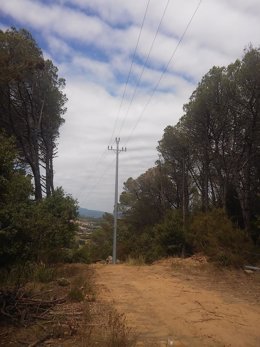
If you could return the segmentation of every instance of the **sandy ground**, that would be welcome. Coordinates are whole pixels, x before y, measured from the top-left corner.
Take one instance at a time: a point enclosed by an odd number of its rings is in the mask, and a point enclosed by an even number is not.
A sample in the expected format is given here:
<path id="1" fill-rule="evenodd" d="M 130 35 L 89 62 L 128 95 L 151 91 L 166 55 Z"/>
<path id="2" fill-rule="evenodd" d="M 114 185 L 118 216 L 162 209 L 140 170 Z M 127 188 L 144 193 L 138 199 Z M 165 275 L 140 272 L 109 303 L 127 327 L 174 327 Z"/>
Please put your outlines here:
<path id="1" fill-rule="evenodd" d="M 118 311 L 126 315 L 127 322 L 130 326 L 135 328 L 139 336 L 140 346 L 166 346 L 168 337 L 172 336 L 174 343 L 167 345 L 178 346 L 230 346 L 243 347 L 250 346 L 255 347 L 260 346 L 260 320 L 259 287 L 256 285 L 250 289 L 252 279 L 242 272 L 235 280 L 225 273 L 216 277 L 208 271 L 204 272 L 202 277 L 198 276 L 201 270 L 190 271 L 190 264 L 185 267 L 176 266 L 168 260 L 151 266 L 132 266 L 124 264 L 116 265 L 104 265 L 98 264 L 94 266 L 96 283 L 102 300 L 111 301 Z M 229 285 L 224 279 L 229 278 Z"/>

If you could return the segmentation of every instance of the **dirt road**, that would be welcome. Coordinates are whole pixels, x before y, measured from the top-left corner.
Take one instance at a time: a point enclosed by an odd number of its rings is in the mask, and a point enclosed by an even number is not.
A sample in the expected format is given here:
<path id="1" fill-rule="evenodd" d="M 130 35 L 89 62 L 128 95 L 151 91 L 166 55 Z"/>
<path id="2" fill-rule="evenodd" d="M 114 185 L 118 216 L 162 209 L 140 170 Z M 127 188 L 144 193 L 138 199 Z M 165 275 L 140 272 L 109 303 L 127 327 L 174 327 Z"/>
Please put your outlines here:
<path id="1" fill-rule="evenodd" d="M 125 313 L 129 326 L 136 327 L 140 341 L 146 341 L 146 346 L 152 346 L 152 342 L 147 345 L 147 341 L 157 342 L 158 346 L 166 346 L 167 337 L 172 336 L 174 340 L 173 346 L 230 346 L 243 347 L 250 346 L 255 347 L 260 346 L 260 305 L 256 302 L 250 302 L 244 297 L 237 296 L 235 288 L 233 293 L 229 290 L 225 291 L 216 284 L 216 289 L 207 285 L 208 281 L 204 281 L 205 285 L 194 279 L 193 273 L 183 276 L 183 271 L 174 271 L 172 264 L 168 262 L 150 266 L 108 265 L 95 264 L 96 280 L 102 300 L 111 301 L 120 313 Z"/>

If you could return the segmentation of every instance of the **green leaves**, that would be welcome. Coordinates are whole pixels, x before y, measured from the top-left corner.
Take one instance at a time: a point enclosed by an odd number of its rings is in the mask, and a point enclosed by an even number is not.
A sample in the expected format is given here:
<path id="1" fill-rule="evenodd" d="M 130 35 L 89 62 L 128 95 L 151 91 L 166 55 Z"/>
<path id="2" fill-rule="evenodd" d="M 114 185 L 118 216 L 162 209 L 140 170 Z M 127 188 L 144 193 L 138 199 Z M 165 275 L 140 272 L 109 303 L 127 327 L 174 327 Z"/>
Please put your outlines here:
<path id="1" fill-rule="evenodd" d="M 49 197 L 54 192 L 53 179 L 53 159 L 57 151 L 57 140 L 59 136 L 59 127 L 65 122 L 62 117 L 66 110 L 65 105 L 67 100 L 66 96 L 62 91 L 65 85 L 65 80 L 58 77 L 58 70 L 49 59 L 44 61 L 42 53 L 30 33 L 23 29 L 19 30 L 13 28 L 4 32 L 0 31 L 0 61 L 1 65 L 0 74 L 0 125 L 6 132 L 10 136 L 14 137 L 19 156 L 31 171 L 34 179 L 35 197 L 39 201 L 46 193 Z"/>
<path id="2" fill-rule="evenodd" d="M 216 260 L 220 251 L 219 260 L 226 264 L 237 262 L 243 241 L 250 248 L 252 239 L 255 245 L 259 245 L 260 236 L 258 219 L 260 214 L 260 48 L 250 47 L 245 52 L 244 57 L 225 67 L 213 67 L 202 79 L 184 107 L 184 114 L 176 126 L 167 126 L 157 148 L 160 156 L 157 165 L 135 179 L 129 178 L 125 183 L 120 199 L 125 225 L 125 241 L 131 245 L 127 248 L 132 255 L 135 251 L 150 258 L 156 255 L 164 255 L 180 251 L 183 244 L 191 243 L 196 251 L 204 251 Z M 188 230 L 193 216 L 195 216 L 187 240 L 187 234 L 183 232 L 183 223 Z M 238 226 L 246 231 L 249 238 L 245 238 L 245 232 L 238 229 Z"/>
<path id="3" fill-rule="evenodd" d="M 62 188 L 58 188 L 51 197 L 46 198 L 39 202 L 32 201 L 30 198 L 32 191 L 31 178 L 24 173 L 20 168 L 19 162 L 16 157 L 13 141 L 0 134 L 0 194 L 1 199 L 0 204 L 0 266 L 6 266 L 13 263 L 18 262 L 22 263 L 28 260 L 48 260 L 48 255 L 51 251 L 70 246 L 71 242 L 73 241 L 76 227 L 74 221 L 77 215 L 77 202 L 70 196 L 65 194 Z"/>

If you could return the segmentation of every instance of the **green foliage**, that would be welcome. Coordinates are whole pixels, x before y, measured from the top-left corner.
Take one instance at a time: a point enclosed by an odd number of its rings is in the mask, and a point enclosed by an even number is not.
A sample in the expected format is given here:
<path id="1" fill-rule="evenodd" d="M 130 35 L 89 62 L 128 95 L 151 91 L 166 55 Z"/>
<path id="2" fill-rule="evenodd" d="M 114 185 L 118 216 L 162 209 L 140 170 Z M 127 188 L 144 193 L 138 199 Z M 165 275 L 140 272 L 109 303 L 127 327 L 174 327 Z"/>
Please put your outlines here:
<path id="1" fill-rule="evenodd" d="M 110 255 L 112 254 L 112 250 L 113 228 L 113 217 L 111 214 L 105 213 L 102 218 L 101 224 L 99 229 L 97 229 L 92 233 L 89 248 L 90 257 L 91 261 L 95 261 L 101 259 L 105 259 Z"/>
<path id="2" fill-rule="evenodd" d="M 167 209 L 171 207 L 170 198 L 170 193 L 173 189 L 171 182 L 162 167 L 160 166 L 151 168 L 141 175 L 136 179 L 130 178 L 124 183 L 124 190 L 120 197 L 120 208 L 128 222 L 137 229 L 139 229 L 159 222 Z"/>
<path id="3" fill-rule="evenodd" d="M 70 196 L 66 196 L 62 189 L 58 188 L 53 195 L 44 199 L 40 202 L 29 205 L 23 213 L 16 217 L 16 222 L 15 226 L 17 230 L 26 235 L 30 244 L 28 256 L 29 257 L 47 262 L 51 259 L 53 253 L 60 250 L 62 248 L 71 246 L 74 238 L 76 227 L 73 221 L 74 221 L 77 215 L 77 202 Z"/>
<path id="4" fill-rule="evenodd" d="M 169 210 L 166 214 L 162 222 L 154 227 L 154 231 L 156 243 L 160 245 L 165 255 L 169 256 L 172 255 L 181 255 L 184 246 L 186 242 L 185 238 L 185 234 L 183 228 L 183 224 L 182 217 L 180 211 L 176 210 Z"/>
<path id="5" fill-rule="evenodd" d="M 128 226 L 128 229 L 125 225 L 119 228 L 118 239 L 118 256 L 120 260 L 128 261 L 128 259 L 141 259 L 147 263 L 151 263 L 165 254 L 161 246 L 157 241 L 155 237 L 153 228 L 148 226 L 145 228 L 139 229 L 135 229 L 131 226 Z"/>
<path id="6" fill-rule="evenodd" d="M 210 257 L 210 259 L 222 265 L 231 265 L 238 266 L 243 264 L 245 260 L 249 259 L 252 249 L 252 245 L 249 238 L 243 230 L 235 228 L 222 209 L 215 209 L 208 213 L 200 213 L 194 217 L 188 232 L 188 239 L 196 252 L 202 252 Z"/>
<path id="7" fill-rule="evenodd" d="M 38 282 L 44 283 L 48 283 L 55 280 L 57 276 L 57 272 L 55 268 L 44 265 L 46 264 L 41 263 L 35 265 L 34 276 L 34 280 Z"/>
<path id="8" fill-rule="evenodd" d="M 77 202 L 70 196 L 66 196 L 62 189 L 58 188 L 52 196 L 46 198 L 39 202 L 30 200 L 30 196 L 32 189 L 30 181 L 30 177 L 26 176 L 19 167 L 15 150 L 12 141 L 4 136 L 0 134 L 0 189 L 1 193 L 0 214 L 0 266 L 6 266 L 17 262 L 24 263 L 29 260 L 39 260 L 48 261 L 49 254 L 62 248 L 70 246 L 75 234 L 76 226 L 73 222 L 77 215 Z"/>
<path id="9" fill-rule="evenodd" d="M 14 264 L 10 269 L 0 268 L 0 285 L 20 287 L 25 285 L 29 281 L 33 282 L 48 283 L 55 280 L 57 276 L 57 271 L 54 267 L 46 265 L 42 263 L 38 263 L 27 261 L 28 262 Z"/>
<path id="10" fill-rule="evenodd" d="M 174 255 L 181 255 L 182 253 L 183 247 L 187 245 L 186 238 L 183 229 L 182 217 L 180 212 L 176 210 L 169 210 L 161 222 L 151 227 L 150 226 L 140 229 L 135 229 L 124 222 L 119 223 L 118 242 L 118 255 L 120 259 L 128 261 L 130 259 L 142 259 L 145 263 L 150 263 L 162 257 Z"/>
<path id="11" fill-rule="evenodd" d="M 259 115 L 260 89 L 260 49 L 249 46 L 242 59 L 226 67 L 212 67 L 208 73 L 204 76 L 191 96 L 189 102 L 184 105 L 184 114 L 176 126 L 167 126 L 157 149 L 162 156 L 164 166 L 172 180 L 175 191 L 173 205 L 177 208 L 184 208 L 188 213 L 198 209 L 206 211 L 212 208 L 225 208 L 231 218 L 241 227 L 251 231 L 253 221 L 259 213 L 260 205 L 258 201 L 260 186 L 259 182 L 260 156 L 260 119 Z M 256 242 L 257 235 L 251 234 L 252 238 Z"/>
<path id="12" fill-rule="evenodd" d="M 80 302 L 84 300 L 84 295 L 81 289 L 77 287 L 73 287 L 73 289 L 72 287 L 68 294 L 69 299 L 75 302 Z"/>
<path id="13" fill-rule="evenodd" d="M 70 260 L 67 262 L 76 263 L 84 263 L 88 264 L 91 263 L 91 255 L 89 246 L 85 245 L 85 246 L 79 248 L 71 251 Z"/>
<path id="14" fill-rule="evenodd" d="M 22 256 L 22 249 L 21 245 L 26 239 L 25 235 L 19 235 L 19 232 L 13 227 L 16 221 L 16 217 L 22 214 L 26 207 L 30 202 L 29 198 L 32 188 L 29 177 L 27 177 L 19 167 L 17 159 L 17 154 L 14 148 L 14 142 L 9 138 L 2 134 L 0 134 L 0 266 L 6 263 L 12 263 L 17 256 Z"/>
<path id="15" fill-rule="evenodd" d="M 64 106 L 67 100 L 66 96 L 62 91 L 65 85 L 65 80 L 58 77 L 58 69 L 54 66 L 50 60 L 44 60 L 42 52 L 30 33 L 23 29 L 18 30 L 12 28 L 4 32 L 0 30 L 0 63 L 1 67 L 0 72 L 0 127 L 5 130 L 8 135 L 14 137 L 16 146 L 23 163 L 31 171 L 34 182 L 34 192 L 36 200 L 41 200 L 44 190 L 49 197 L 54 191 L 53 182 L 53 159 L 57 151 L 57 139 L 59 135 L 59 128 L 64 121 L 62 117 L 66 110 Z"/>
<path id="16" fill-rule="evenodd" d="M 246 254 L 259 253 L 259 224 L 257 219 L 260 214 L 260 120 L 259 114 L 260 96 L 260 48 L 249 47 L 245 51 L 243 58 L 226 67 L 214 67 L 204 76 L 191 96 L 188 103 L 184 105 L 184 114 L 176 126 L 167 126 L 157 148 L 160 156 L 156 167 L 150 168 L 136 179 L 130 177 L 124 184 L 124 190 L 120 197 L 121 209 L 125 222 L 119 242 L 119 248 L 125 259 L 128 254 L 132 257 L 143 256 L 148 262 L 161 256 L 180 254 L 183 248 L 192 246 L 194 251 L 202 251 L 207 254 L 214 260 L 225 265 L 242 263 L 244 259 L 251 260 Z M 188 233 L 183 231 L 182 221 L 176 210 L 184 213 L 185 225 L 195 216 Z M 228 217 L 224 213 L 216 209 L 224 209 Z M 206 213 L 198 214 L 201 210 Z"/>
<path id="17" fill-rule="evenodd" d="M 30 181 L 30 177 L 25 175 L 24 171 L 21 168 L 21 163 L 17 159 L 17 152 L 15 149 L 15 144 L 13 138 L 9 138 L 4 134 L 0 132 L 0 206 L 1 210 L 8 210 L 12 204 L 17 204 L 27 202 L 32 191 L 32 187 Z M 2 218 L 4 218 L 2 213 L 1 220 L 3 224 Z"/>

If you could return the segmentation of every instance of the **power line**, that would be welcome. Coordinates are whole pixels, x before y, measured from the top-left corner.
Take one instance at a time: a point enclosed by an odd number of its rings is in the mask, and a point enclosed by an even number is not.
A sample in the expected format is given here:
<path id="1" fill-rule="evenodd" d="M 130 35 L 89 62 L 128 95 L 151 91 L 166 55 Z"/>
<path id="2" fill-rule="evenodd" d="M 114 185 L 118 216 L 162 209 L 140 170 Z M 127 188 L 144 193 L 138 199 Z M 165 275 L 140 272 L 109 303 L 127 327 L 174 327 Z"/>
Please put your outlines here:
<path id="1" fill-rule="evenodd" d="M 114 135 L 115 131 L 119 118 L 120 113 L 125 96 L 130 77 L 132 70 L 134 62 L 134 60 L 136 56 L 137 49 L 139 44 L 144 24 L 148 10 L 149 6 L 151 0 L 148 0 L 146 6 L 145 11 L 139 33 L 137 41 L 132 59 L 130 68 L 128 74 L 124 89 L 124 91 L 121 100 L 120 106 L 117 115 L 114 125 L 111 137 L 110 136 L 109 144 L 111 144 L 112 139 Z M 103 173 L 98 180 L 98 182 L 92 187 L 90 192 L 87 194 L 91 194 L 103 177 L 106 172 L 107 167 L 106 167 Z M 107 154 L 107 150 L 104 150 L 102 154 L 100 156 L 96 164 L 96 167 Z M 88 178 L 92 175 L 88 175 L 88 177 L 86 178 Z"/>
<path id="2" fill-rule="evenodd" d="M 110 138 L 109 143 L 110 145 L 115 132 L 116 126 L 118 122 L 120 113 L 125 96 L 131 73 L 132 71 L 134 60 L 135 59 L 137 50 L 140 40 L 144 24 L 148 10 L 149 6 L 151 0 L 148 0 L 146 6 L 144 15 L 142 21 L 138 37 L 134 52 L 131 63 L 127 78 L 125 85 L 123 94 L 122 96 L 120 105 L 114 125 L 111 137 Z M 97 161 L 96 168 L 104 156 L 105 158 L 108 152 L 105 149 Z M 102 177 L 103 176 L 101 176 L 100 181 Z M 91 175 L 87 176 L 90 177 Z"/>
<path id="3" fill-rule="evenodd" d="M 116 119 L 110 140 L 109 139 L 109 144 L 111 143 L 113 136 L 115 132 L 116 126 L 118 122 L 120 113 L 125 96 L 128 84 L 132 70 L 134 61 L 141 36 L 144 24 L 148 10 L 150 2 L 150 0 L 148 0 L 146 6 L 145 11 L 139 33 L 137 41 L 132 59 L 131 64 L 125 85 L 123 94 L 121 100 L 120 106 L 117 115 Z M 159 31 L 159 29 L 165 14 L 170 0 L 168 0 L 159 24 L 154 38 L 145 62 L 143 66 L 143 69 L 139 77 L 138 83 L 137 85 L 134 93 L 131 100 L 131 105 L 137 89 L 137 88 L 140 83 L 141 78 L 143 74 L 145 66 L 150 56 L 154 43 Z M 107 150 L 104 150 L 100 156 L 96 163 L 95 168 L 97 168 L 102 159 L 107 156 Z M 91 176 L 91 174 L 89 174 L 86 179 L 87 181 Z M 123 123 L 120 128 L 120 132 L 124 123 L 125 119 L 124 119 Z M 91 193 L 96 186 L 97 184 L 92 188 L 91 189 Z M 102 174 L 98 182 L 103 178 Z M 79 199 L 82 193 L 82 190 L 81 190 Z M 129 113 L 129 108 L 128 111 Z"/>
<path id="4" fill-rule="evenodd" d="M 120 133 L 122 129 L 131 106 L 133 102 L 133 100 L 136 94 L 137 89 L 140 84 L 141 79 L 143 75 L 146 65 L 149 59 L 156 39 L 167 9 L 169 4 L 170 0 L 168 0 L 164 9 L 163 13 L 161 17 L 154 37 L 145 61 L 142 67 L 142 70 L 139 76 L 138 80 L 136 84 L 135 89 L 132 95 L 131 101 L 130 103 L 126 114 L 121 125 L 119 132 Z M 112 134 L 109 143 L 111 143 L 112 138 L 114 134 L 119 117 L 122 106 L 124 99 L 127 87 L 130 77 L 132 71 L 133 65 L 140 39 L 148 9 L 150 2 L 150 0 L 148 0 L 143 18 L 137 41 L 132 59 L 130 68 L 125 86 L 121 101 L 120 106 L 114 126 Z M 96 166 L 94 167 L 98 167 L 98 165 L 101 161 L 107 154 L 107 150 L 104 150 L 97 161 Z M 91 174 L 89 174 L 86 179 L 87 181 L 91 176 Z M 82 193 L 82 191 L 81 190 L 80 197 Z M 102 176 L 102 174 L 100 179 L 101 181 Z M 97 184 L 93 187 L 95 188 Z M 92 191 L 94 189 L 91 189 L 91 193 Z"/>
<path id="5" fill-rule="evenodd" d="M 145 70 L 146 66 L 147 63 L 149 59 L 155 42 L 165 15 L 169 4 L 170 0 L 168 0 L 165 7 L 159 23 L 154 37 L 145 61 L 142 67 L 142 70 L 140 74 L 137 82 L 129 105 L 125 116 L 121 124 L 121 126 L 119 132 L 119 137 L 127 117 L 130 109 L 133 102 L 133 100 L 136 94 L 137 88 L 139 87 L 141 79 Z"/>
<path id="6" fill-rule="evenodd" d="M 95 166 L 92 169 L 91 173 L 89 173 L 85 179 L 85 181 L 88 181 L 91 177 L 93 174 L 93 172 L 97 171 L 97 169 L 99 165 L 103 158 L 104 160 L 107 155 L 107 150 L 105 149 L 101 154 L 96 162 Z M 79 194 L 78 195 L 78 199 L 80 199 L 83 193 L 83 189 L 81 189 Z"/>
<path id="7" fill-rule="evenodd" d="M 174 50 L 168 62 L 162 72 L 158 81 L 154 87 L 151 93 L 149 98 L 146 103 L 128 137 L 124 145 L 125 146 L 129 141 L 141 119 L 146 109 L 150 103 L 153 97 L 155 92 L 159 86 L 163 77 L 166 72 L 180 45 L 189 28 L 189 27 L 201 4 L 203 0 L 200 0 L 187 25 Z M 133 66 L 134 61 L 139 43 L 145 20 L 150 2 L 150 0 L 148 0 L 146 7 L 145 13 L 143 18 L 137 42 L 133 56 L 130 68 L 124 90 L 121 101 L 120 106 L 114 126 L 112 134 L 109 143 L 111 143 L 116 127 L 119 117 L 122 106 L 124 100 L 127 87 L 129 81 Z M 147 62 L 149 58 L 160 27 L 166 12 L 168 6 L 169 0 L 168 0 L 166 5 L 162 16 L 160 21 L 154 38 L 148 54 L 145 61 L 141 74 L 139 76 L 138 82 L 134 91 L 127 113 L 127 115 L 132 104 L 137 88 L 139 85 Z M 107 172 L 108 165 L 110 167 L 111 161 L 105 168 L 98 180 L 90 189 L 87 194 L 90 195 L 96 187 Z M 104 156 L 106 156 L 107 151 L 105 149 L 99 159 L 96 165 L 97 166 Z M 126 115 L 120 128 L 120 133 L 125 121 Z"/>
<path id="8" fill-rule="evenodd" d="M 150 2 L 150 0 L 148 0 L 142 22 L 138 37 L 134 52 L 132 59 L 131 64 L 127 78 L 124 89 L 119 109 L 117 115 L 114 125 L 111 137 L 109 141 L 109 144 L 111 144 L 112 139 L 114 135 L 119 118 L 120 113 L 125 96 L 128 84 L 132 70 L 134 61 L 139 43 L 145 20 Z"/>
<path id="9" fill-rule="evenodd" d="M 178 42 L 171 56 L 163 70 L 158 81 L 152 91 L 152 92 L 138 118 L 137 121 L 132 129 L 130 134 L 127 139 L 124 145 L 125 146 L 126 146 L 128 142 L 140 121 L 147 107 L 150 103 L 153 97 L 155 92 L 159 86 L 162 79 L 176 53 L 181 43 L 189 28 L 191 23 L 197 12 L 202 2 L 202 0 L 200 0 L 193 13 L 188 23 L 185 28 L 185 29 Z"/>
<path id="10" fill-rule="evenodd" d="M 89 189 L 85 194 L 87 197 L 87 198 L 92 195 L 95 189 L 99 184 L 100 182 L 112 167 L 112 165 L 111 165 L 114 160 L 114 159 L 110 161 L 109 162 L 105 167 L 103 171 L 102 171 L 100 175 L 97 179 L 97 180 Z"/>

